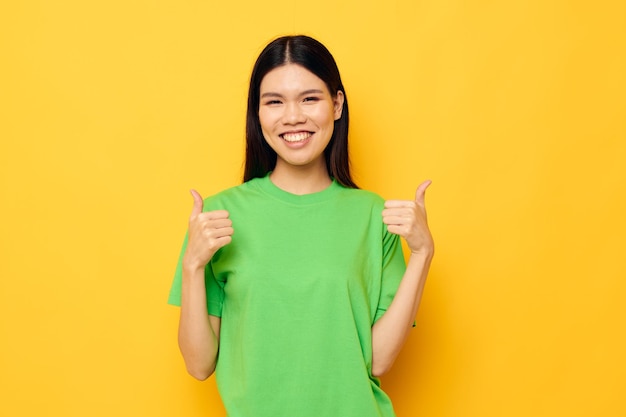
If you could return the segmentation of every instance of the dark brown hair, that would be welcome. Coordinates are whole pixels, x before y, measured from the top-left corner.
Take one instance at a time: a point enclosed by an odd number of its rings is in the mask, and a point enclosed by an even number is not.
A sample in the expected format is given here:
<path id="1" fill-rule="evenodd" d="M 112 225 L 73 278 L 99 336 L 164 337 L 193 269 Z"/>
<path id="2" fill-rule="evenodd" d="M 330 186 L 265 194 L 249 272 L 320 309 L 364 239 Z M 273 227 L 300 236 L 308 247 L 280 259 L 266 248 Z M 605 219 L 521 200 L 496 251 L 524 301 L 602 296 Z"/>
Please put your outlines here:
<path id="1" fill-rule="evenodd" d="M 335 60 L 326 47 L 318 41 L 308 36 L 299 35 L 278 38 L 267 45 L 256 60 L 251 76 L 248 97 L 246 127 L 246 149 L 244 175 L 244 183 L 254 178 L 263 177 L 275 167 L 277 156 L 274 150 L 268 145 L 263 136 L 259 118 L 260 92 L 260 84 L 266 74 L 276 68 L 291 63 L 304 67 L 325 82 L 330 93 L 334 98 L 340 90 L 344 96 L 342 115 L 334 124 L 334 129 L 331 139 L 324 152 L 326 164 L 329 175 L 342 185 L 351 188 L 358 188 L 352 179 L 350 172 L 348 148 L 348 137 L 349 115 L 347 98 Z"/>

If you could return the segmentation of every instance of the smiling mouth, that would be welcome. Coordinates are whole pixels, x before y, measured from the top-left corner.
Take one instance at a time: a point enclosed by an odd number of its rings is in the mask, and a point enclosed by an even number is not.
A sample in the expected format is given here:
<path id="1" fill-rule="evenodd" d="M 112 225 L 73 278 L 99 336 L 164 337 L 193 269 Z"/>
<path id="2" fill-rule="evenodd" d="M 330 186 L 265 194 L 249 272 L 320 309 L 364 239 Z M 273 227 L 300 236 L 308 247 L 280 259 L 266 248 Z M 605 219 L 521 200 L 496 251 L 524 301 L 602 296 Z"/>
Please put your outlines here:
<path id="1" fill-rule="evenodd" d="M 282 139 L 286 141 L 291 143 L 300 142 L 305 140 L 312 136 L 312 132 L 299 132 L 295 133 L 287 133 L 280 135 Z"/>

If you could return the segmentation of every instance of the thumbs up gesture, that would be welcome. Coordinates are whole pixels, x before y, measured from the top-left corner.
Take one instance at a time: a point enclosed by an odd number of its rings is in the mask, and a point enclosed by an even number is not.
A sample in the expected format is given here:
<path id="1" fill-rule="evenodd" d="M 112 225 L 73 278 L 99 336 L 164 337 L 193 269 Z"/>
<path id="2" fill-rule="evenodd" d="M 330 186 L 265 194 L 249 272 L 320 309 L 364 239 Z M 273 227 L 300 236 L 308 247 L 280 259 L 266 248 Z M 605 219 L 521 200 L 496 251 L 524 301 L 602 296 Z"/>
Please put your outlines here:
<path id="1" fill-rule="evenodd" d="M 389 232 L 399 235 L 405 239 L 412 254 L 422 254 L 431 255 L 434 251 L 434 242 L 428 227 L 425 205 L 425 191 L 432 182 L 428 180 L 421 184 L 417 189 L 414 201 L 398 200 L 389 200 L 385 202 L 385 207 L 382 213 L 383 221 L 387 226 Z"/>
<path id="2" fill-rule="evenodd" d="M 187 248 L 184 257 L 184 262 L 188 268 L 204 268 L 219 249 L 231 242 L 233 231 L 232 222 L 229 218 L 229 213 L 225 210 L 220 210 L 203 212 L 203 199 L 197 191 L 191 190 L 194 201 L 193 208 L 189 220 L 188 239 Z"/>

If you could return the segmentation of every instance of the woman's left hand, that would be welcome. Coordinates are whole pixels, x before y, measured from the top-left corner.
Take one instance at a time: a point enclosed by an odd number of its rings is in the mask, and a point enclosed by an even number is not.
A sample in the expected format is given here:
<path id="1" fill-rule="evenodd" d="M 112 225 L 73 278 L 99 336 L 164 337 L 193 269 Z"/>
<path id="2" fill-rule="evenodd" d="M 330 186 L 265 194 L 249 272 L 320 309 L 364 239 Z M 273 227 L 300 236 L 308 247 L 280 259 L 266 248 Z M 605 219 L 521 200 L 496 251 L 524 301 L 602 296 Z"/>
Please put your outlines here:
<path id="1" fill-rule="evenodd" d="M 432 236 L 428 227 L 425 205 L 425 191 L 432 182 L 429 179 L 418 186 L 414 201 L 404 200 L 389 200 L 385 202 L 384 209 L 382 213 L 383 218 L 383 222 L 387 225 L 389 232 L 399 235 L 405 239 L 412 254 L 432 255 L 434 251 L 434 244 Z"/>

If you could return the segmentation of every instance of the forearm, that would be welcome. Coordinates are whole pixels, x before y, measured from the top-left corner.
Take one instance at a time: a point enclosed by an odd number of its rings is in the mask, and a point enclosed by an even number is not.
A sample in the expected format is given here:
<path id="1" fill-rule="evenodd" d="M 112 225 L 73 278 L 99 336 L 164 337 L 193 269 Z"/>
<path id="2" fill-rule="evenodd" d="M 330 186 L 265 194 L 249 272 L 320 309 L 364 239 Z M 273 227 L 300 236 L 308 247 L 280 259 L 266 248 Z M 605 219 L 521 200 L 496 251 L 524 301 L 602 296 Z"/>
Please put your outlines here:
<path id="1" fill-rule="evenodd" d="M 430 251 L 423 254 L 412 254 L 409 259 L 406 270 L 396 294 L 391 304 L 383 316 L 372 326 L 372 347 L 373 351 L 372 364 L 372 374 L 376 377 L 388 372 L 400 351 L 413 324 L 422 296 L 433 253 Z"/>
<path id="2" fill-rule="evenodd" d="M 183 272 L 181 305 L 178 338 L 178 343 L 188 371 L 191 375 L 200 380 L 206 379 L 213 373 L 216 364 L 219 341 L 219 319 L 209 316 L 207 311 L 206 292 L 204 277 L 204 268 L 184 268 Z"/>

